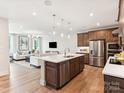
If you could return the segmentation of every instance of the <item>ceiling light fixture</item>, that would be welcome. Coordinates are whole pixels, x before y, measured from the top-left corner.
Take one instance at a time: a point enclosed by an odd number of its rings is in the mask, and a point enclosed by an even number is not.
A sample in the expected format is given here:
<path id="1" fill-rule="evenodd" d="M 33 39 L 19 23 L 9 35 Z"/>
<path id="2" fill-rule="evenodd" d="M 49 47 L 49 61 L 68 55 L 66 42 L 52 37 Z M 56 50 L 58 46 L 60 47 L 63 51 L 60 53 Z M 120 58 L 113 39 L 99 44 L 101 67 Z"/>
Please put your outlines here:
<path id="1" fill-rule="evenodd" d="M 93 15 L 94 17 L 94 13 L 90 13 L 91 18 Z"/>
<path id="2" fill-rule="evenodd" d="M 70 39 L 70 35 L 66 36 L 69 38 L 67 39 Z"/>
<path id="3" fill-rule="evenodd" d="M 38 14 L 35 12 L 33 12 L 32 15 L 35 16 Z"/>
<path id="4" fill-rule="evenodd" d="M 64 35 L 62 32 L 60 35 L 63 39 Z"/>
<path id="5" fill-rule="evenodd" d="M 54 36 L 56 34 L 55 29 L 56 31 L 55 20 L 56 15 L 55 14 L 51 15 L 53 16 L 53 34 Z"/>
<path id="6" fill-rule="evenodd" d="M 50 0 L 45 0 L 44 3 L 46 6 L 51 6 L 52 5 L 52 1 Z"/>
<path id="7" fill-rule="evenodd" d="M 70 27 L 71 23 L 72 22 L 68 22 L 70 32 L 71 31 L 73 30 L 71 26 Z"/>
<path id="8" fill-rule="evenodd" d="M 60 26 L 61 24 L 59 22 L 55 25 Z"/>
<path id="9" fill-rule="evenodd" d="M 53 35 L 57 34 L 55 33 L 57 32 L 53 31 Z"/>
<path id="10" fill-rule="evenodd" d="M 96 25 L 99 26 L 100 26 L 100 23 L 98 21 Z"/>

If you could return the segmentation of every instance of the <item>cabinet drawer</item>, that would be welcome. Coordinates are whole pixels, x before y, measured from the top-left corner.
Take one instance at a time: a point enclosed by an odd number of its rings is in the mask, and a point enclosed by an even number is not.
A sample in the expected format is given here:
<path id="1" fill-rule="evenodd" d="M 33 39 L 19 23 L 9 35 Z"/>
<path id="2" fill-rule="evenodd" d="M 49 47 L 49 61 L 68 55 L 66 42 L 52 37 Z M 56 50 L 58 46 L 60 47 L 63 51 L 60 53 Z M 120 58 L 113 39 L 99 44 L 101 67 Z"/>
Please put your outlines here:
<path id="1" fill-rule="evenodd" d="M 57 67 L 57 64 L 55 63 L 50 62 L 46 62 L 46 66 L 55 67 Z"/>
<path id="2" fill-rule="evenodd" d="M 104 80 L 106 83 L 110 83 L 112 86 L 112 84 L 116 84 L 116 86 L 118 86 L 121 90 L 122 91 L 124 91 L 124 79 L 111 76 L 104 75 L 106 76 L 104 76 Z M 118 92 L 120 93 L 122 92 Z M 123 93 L 124 93 L 124 92 L 123 92 Z"/>

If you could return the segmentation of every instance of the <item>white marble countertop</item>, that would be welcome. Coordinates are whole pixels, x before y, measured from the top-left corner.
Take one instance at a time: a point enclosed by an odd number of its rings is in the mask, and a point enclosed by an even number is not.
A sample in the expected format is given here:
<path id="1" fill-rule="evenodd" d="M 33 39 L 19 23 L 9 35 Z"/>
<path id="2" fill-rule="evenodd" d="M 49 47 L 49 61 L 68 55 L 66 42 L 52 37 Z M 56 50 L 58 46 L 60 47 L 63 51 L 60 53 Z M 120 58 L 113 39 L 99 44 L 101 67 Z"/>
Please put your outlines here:
<path id="1" fill-rule="evenodd" d="M 106 75 L 114 76 L 115 77 L 124 78 L 124 65 L 111 64 L 109 63 L 110 59 L 114 59 L 114 57 L 109 57 L 109 59 L 108 59 L 106 64 L 104 68 L 102 73 Z"/>
<path id="2" fill-rule="evenodd" d="M 42 57 L 39 58 L 45 61 L 53 62 L 54 63 L 58 63 L 72 59 L 78 57 L 86 55 L 84 54 L 67 54 L 74 57 L 65 58 L 63 54 L 59 54 L 57 55 L 53 55 Z"/>

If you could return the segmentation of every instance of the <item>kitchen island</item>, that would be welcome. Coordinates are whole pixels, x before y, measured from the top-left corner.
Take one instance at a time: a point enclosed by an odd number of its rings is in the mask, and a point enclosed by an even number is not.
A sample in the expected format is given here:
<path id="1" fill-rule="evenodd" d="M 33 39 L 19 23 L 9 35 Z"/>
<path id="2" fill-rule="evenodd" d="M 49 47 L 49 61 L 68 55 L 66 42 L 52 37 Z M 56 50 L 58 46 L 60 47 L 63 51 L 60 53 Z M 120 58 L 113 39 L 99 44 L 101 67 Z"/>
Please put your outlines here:
<path id="1" fill-rule="evenodd" d="M 81 72 L 83 71 L 84 67 L 84 55 L 86 54 L 70 54 L 66 56 L 65 56 L 61 54 L 62 55 L 53 55 L 39 58 L 42 60 L 41 67 L 41 85 L 48 86 L 50 86 L 56 89 L 58 89 L 62 87 L 66 84 L 77 75 Z"/>
<path id="2" fill-rule="evenodd" d="M 114 64 L 110 62 L 110 60 L 114 60 L 116 58 L 114 57 L 109 57 L 109 59 L 108 59 L 106 64 L 103 70 L 104 78 L 104 93 L 124 93 L 124 65 L 118 64 L 119 63 L 115 64 L 114 62 Z"/>

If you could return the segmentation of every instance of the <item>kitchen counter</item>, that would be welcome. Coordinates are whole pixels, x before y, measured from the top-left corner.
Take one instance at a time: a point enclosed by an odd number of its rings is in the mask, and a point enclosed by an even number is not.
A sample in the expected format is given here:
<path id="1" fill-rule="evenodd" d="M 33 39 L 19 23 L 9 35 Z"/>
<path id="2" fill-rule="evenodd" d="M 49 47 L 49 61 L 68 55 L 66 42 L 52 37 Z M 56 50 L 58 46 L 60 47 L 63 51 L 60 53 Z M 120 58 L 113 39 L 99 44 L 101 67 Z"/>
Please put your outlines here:
<path id="1" fill-rule="evenodd" d="M 73 56 L 71 57 L 64 57 L 64 55 L 62 54 L 58 54 L 60 55 L 52 55 L 44 57 L 39 58 L 45 61 L 56 63 L 58 63 L 72 59 L 78 57 L 86 55 L 84 54 L 69 54 L 66 56 L 70 55 L 68 56 Z"/>
<path id="2" fill-rule="evenodd" d="M 109 63 L 110 59 L 116 59 L 113 57 L 109 57 L 109 59 L 108 59 L 106 64 L 104 68 L 102 73 L 105 75 L 113 76 L 116 77 L 120 78 L 124 78 L 124 65 L 111 64 Z"/>
<path id="3" fill-rule="evenodd" d="M 67 83 L 73 79 L 71 78 L 73 78 L 77 75 L 83 71 L 84 67 L 84 58 L 85 54 L 69 54 L 66 56 L 72 56 L 70 57 L 64 57 L 64 55 L 62 54 L 58 54 L 60 55 L 52 55 L 43 57 L 39 57 L 41 56 L 37 57 L 38 60 L 40 60 L 41 66 L 41 73 L 40 84 L 43 86 L 47 86 L 47 85 L 57 89 L 62 87 Z"/>

